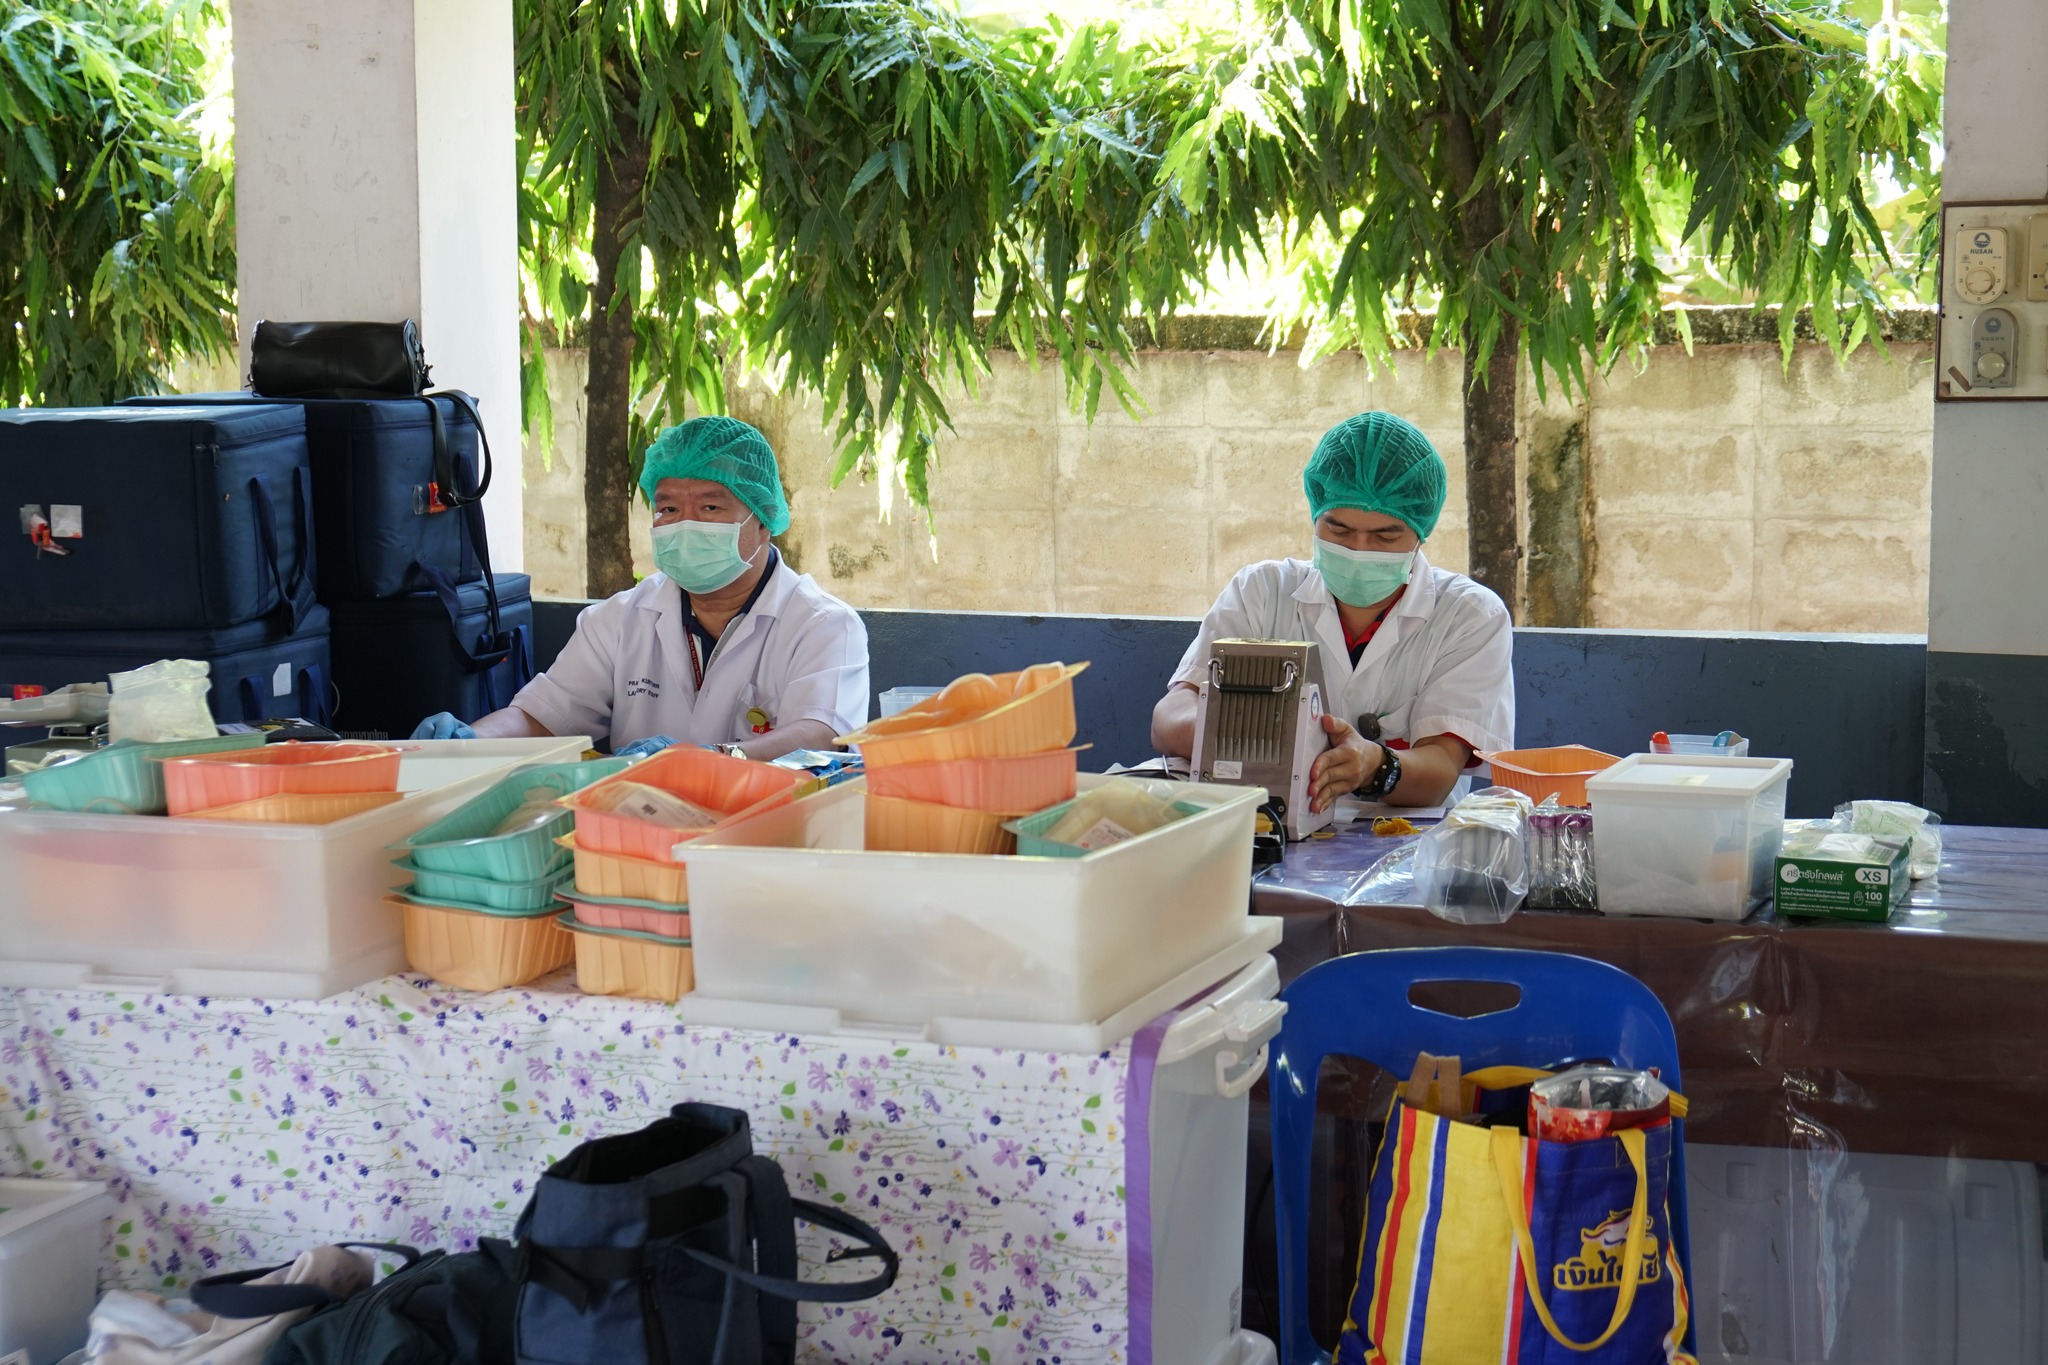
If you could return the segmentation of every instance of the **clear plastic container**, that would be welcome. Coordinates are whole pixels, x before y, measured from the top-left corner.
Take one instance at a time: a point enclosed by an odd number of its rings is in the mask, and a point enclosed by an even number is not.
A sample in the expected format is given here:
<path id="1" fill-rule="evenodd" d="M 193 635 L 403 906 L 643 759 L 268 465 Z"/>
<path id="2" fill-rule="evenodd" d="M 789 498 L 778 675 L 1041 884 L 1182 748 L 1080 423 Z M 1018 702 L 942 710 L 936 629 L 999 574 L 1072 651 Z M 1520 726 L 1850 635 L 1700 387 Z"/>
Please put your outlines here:
<path id="1" fill-rule="evenodd" d="M 548 875 L 567 862 L 554 840 L 568 831 L 574 816 L 566 809 L 542 828 L 495 836 L 492 831 L 523 804 L 536 789 L 550 789 L 565 796 L 626 769 L 629 759 L 608 758 L 574 763 L 521 768 L 460 809 L 409 838 L 402 847 L 420 869 L 512 882 L 534 880 Z"/>
<path id="2" fill-rule="evenodd" d="M 285 743 L 237 752 L 198 754 L 164 760 L 164 781 L 169 813 L 177 815 L 280 795 L 342 794 L 397 790 L 401 750 L 387 745 L 344 742 Z"/>
<path id="3" fill-rule="evenodd" d="M 1633 755 L 1586 783 L 1593 814 L 1593 841 L 1599 908 L 1604 913 L 1740 920 L 1768 893 L 1772 865 L 1781 845 L 1787 788 L 1793 764 L 1790 759 Z"/>
<path id="4" fill-rule="evenodd" d="M 1749 755 L 1749 740 L 1745 737 L 1733 736 L 1731 732 L 1722 732 L 1729 735 L 1727 743 L 1718 743 L 1720 735 L 1667 734 L 1664 740 L 1651 739 L 1648 752 L 1663 755 L 1680 755 L 1741 758 Z"/>
<path id="5" fill-rule="evenodd" d="M 315 1000 L 404 968 L 402 916 L 385 898 L 396 879 L 387 849 L 484 790 L 517 764 L 576 760 L 589 741 L 567 738 L 416 743 L 401 756 L 398 785 L 404 800 L 323 826 L 269 825 L 33 811 L 0 815 L 0 986 L 62 988 L 101 985 L 209 996 Z"/>
<path id="6" fill-rule="evenodd" d="M 403 901 L 401 905 L 407 963 L 414 970 L 461 989 L 479 991 L 506 989 L 525 984 L 568 963 L 574 956 L 574 944 L 552 914 L 511 917 Z"/>
<path id="7" fill-rule="evenodd" d="M 878 700 L 879 718 L 889 718 L 937 695 L 943 689 L 936 687 L 895 687 L 880 692 Z"/>
<path id="8" fill-rule="evenodd" d="M 1585 780 L 1617 764 L 1620 758 L 1579 744 L 1498 752 L 1483 755 L 1491 770 L 1494 785 L 1521 791 L 1537 804 L 1554 794 L 1562 806 L 1585 806 Z"/>
<path id="9" fill-rule="evenodd" d="M 23 1351 L 31 1365 L 49 1365 L 85 1344 L 105 1236 L 105 1219 L 114 1206 L 102 1182 L 0 1177 L 0 1361 Z"/>
<path id="10" fill-rule="evenodd" d="M 265 743 L 265 735 L 255 733 L 149 744 L 120 740 L 80 759 L 24 774 L 21 779 L 32 803 L 55 811 L 162 816 L 168 808 L 163 760 L 209 752 L 257 749 Z"/>
<path id="11" fill-rule="evenodd" d="M 942 1017 L 1085 1024 L 1106 1018 L 1233 943 L 1245 928 L 1257 788 L 1183 783 L 1183 797 L 1202 812 L 1081 859 L 1029 858 L 865 851 L 867 791 L 857 780 L 735 823 L 691 846 L 691 906 L 699 995 L 833 1009 L 862 1023 L 921 1026 Z M 1082 776 L 1082 791 L 1109 779 Z"/>

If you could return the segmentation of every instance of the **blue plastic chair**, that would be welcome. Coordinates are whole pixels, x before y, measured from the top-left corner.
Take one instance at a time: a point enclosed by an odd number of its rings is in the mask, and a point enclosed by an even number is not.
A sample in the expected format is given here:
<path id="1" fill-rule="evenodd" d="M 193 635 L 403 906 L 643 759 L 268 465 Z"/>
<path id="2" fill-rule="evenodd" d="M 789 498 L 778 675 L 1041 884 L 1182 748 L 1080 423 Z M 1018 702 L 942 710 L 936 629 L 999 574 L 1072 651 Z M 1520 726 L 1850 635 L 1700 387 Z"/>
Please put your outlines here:
<path id="1" fill-rule="evenodd" d="M 1358 953 L 1318 963 L 1281 992 L 1288 1009 L 1271 1053 L 1270 1083 L 1281 1328 L 1280 1365 L 1311 1365 L 1329 1360 L 1310 1332 L 1306 1275 L 1312 1132 L 1319 1072 L 1326 1056 L 1355 1056 L 1405 1079 L 1421 1052 L 1458 1057 L 1464 1072 L 1499 1065 L 1553 1068 L 1582 1061 L 1604 1060 L 1633 1069 L 1657 1068 L 1673 1090 L 1683 1092 L 1675 1032 L 1664 1007 L 1640 981 L 1611 965 L 1572 955 L 1507 948 L 1429 947 Z M 1411 1004 L 1410 987 L 1429 982 L 1500 982 L 1520 988 L 1520 1000 L 1511 1008 L 1467 1019 Z M 1669 1215 L 1689 1288 L 1691 1277 L 1682 1122 L 1674 1121 Z M 1686 1349 L 1697 1350 L 1689 1325 Z"/>

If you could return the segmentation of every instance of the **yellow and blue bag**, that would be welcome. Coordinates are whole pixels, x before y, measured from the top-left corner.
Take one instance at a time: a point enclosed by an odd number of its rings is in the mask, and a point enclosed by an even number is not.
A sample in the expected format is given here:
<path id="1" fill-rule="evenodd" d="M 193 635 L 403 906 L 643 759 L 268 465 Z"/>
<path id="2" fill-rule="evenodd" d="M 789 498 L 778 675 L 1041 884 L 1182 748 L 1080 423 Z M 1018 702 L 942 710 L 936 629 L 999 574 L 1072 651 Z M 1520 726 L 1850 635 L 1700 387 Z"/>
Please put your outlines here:
<path id="1" fill-rule="evenodd" d="M 1696 1365 L 1684 1348 L 1690 1309 L 1679 1255 L 1671 1245 L 1668 1196 L 1673 1136 L 1670 1122 L 1576 1143 L 1537 1141 L 1509 1127 L 1486 1128 L 1439 1116 L 1396 1101 L 1373 1170 L 1355 1288 L 1336 1355 L 1337 1365 Z M 1466 1085 L 1495 1090 L 1546 1074 L 1501 1068 L 1465 1076 Z"/>

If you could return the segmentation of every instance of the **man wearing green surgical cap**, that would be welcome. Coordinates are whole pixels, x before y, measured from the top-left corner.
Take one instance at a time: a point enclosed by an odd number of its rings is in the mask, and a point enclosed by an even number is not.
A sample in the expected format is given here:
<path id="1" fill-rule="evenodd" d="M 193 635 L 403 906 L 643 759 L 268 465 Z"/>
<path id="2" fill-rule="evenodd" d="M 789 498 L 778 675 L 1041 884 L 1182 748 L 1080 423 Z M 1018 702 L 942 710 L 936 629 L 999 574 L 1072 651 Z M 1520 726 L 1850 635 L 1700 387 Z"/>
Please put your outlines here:
<path id="1" fill-rule="evenodd" d="M 1209 612 L 1153 716 L 1153 742 L 1167 755 L 1187 758 L 1194 749 L 1198 688 L 1215 639 L 1315 641 L 1327 689 L 1324 725 L 1332 744 L 1311 770 L 1312 800 L 1319 811 L 1346 793 L 1403 807 L 1442 804 L 1479 754 L 1512 747 L 1514 724 L 1511 617 L 1497 595 L 1464 575 L 1430 566 L 1421 549 L 1436 527 L 1446 498 L 1446 466 L 1427 438 L 1411 422 L 1377 410 L 1348 419 L 1326 433 L 1310 458 L 1303 479 L 1314 538 L 1312 558 L 1265 561 L 1240 570 Z"/>
<path id="2" fill-rule="evenodd" d="M 774 454 L 760 430 L 727 416 L 700 417 L 663 431 L 647 450 L 640 486 L 654 514 L 652 537 L 657 574 L 580 614 L 575 634 L 555 663 L 516 695 L 510 706 L 468 725 L 445 713 L 423 722 L 415 737 L 446 738 L 572 735 L 609 736 L 614 752 L 643 754 L 679 741 L 762 761 L 799 749 L 826 748 L 865 721 L 870 698 L 866 629 L 856 611 L 783 563 L 770 538 L 787 530 L 790 518 Z"/>

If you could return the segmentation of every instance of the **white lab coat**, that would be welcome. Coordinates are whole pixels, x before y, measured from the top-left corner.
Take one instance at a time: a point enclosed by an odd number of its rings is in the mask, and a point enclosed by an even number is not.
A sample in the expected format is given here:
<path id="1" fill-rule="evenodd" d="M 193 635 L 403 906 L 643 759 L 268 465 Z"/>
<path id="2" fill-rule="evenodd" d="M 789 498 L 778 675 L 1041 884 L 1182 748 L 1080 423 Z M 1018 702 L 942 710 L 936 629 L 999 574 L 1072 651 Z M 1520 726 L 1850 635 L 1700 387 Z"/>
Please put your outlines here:
<path id="1" fill-rule="evenodd" d="M 752 731 L 746 712 L 758 706 L 773 729 L 802 720 L 822 721 L 836 736 L 864 724 L 870 704 L 868 642 L 864 624 L 853 608 L 826 593 L 807 575 L 799 575 L 780 559 L 753 607 L 729 624 L 707 663 L 701 696 L 696 686 L 680 588 L 660 573 L 580 613 L 575 634 L 553 665 L 514 696 L 513 704 L 556 735 L 610 736 L 614 749 L 657 734 L 696 744 L 744 741 Z"/>
<path id="2" fill-rule="evenodd" d="M 1378 715 L 1384 737 L 1408 741 L 1451 733 L 1483 752 L 1513 747 L 1512 624 L 1505 606 L 1493 592 L 1465 576 L 1433 567 L 1418 553 L 1408 589 L 1392 608 L 1353 668 L 1335 602 L 1314 564 L 1296 559 L 1266 561 L 1243 568 L 1215 601 L 1174 677 L 1174 683 L 1200 683 L 1212 640 L 1227 638 L 1306 640 L 1316 642 L 1327 694 L 1325 708 L 1355 725 L 1361 715 Z"/>

